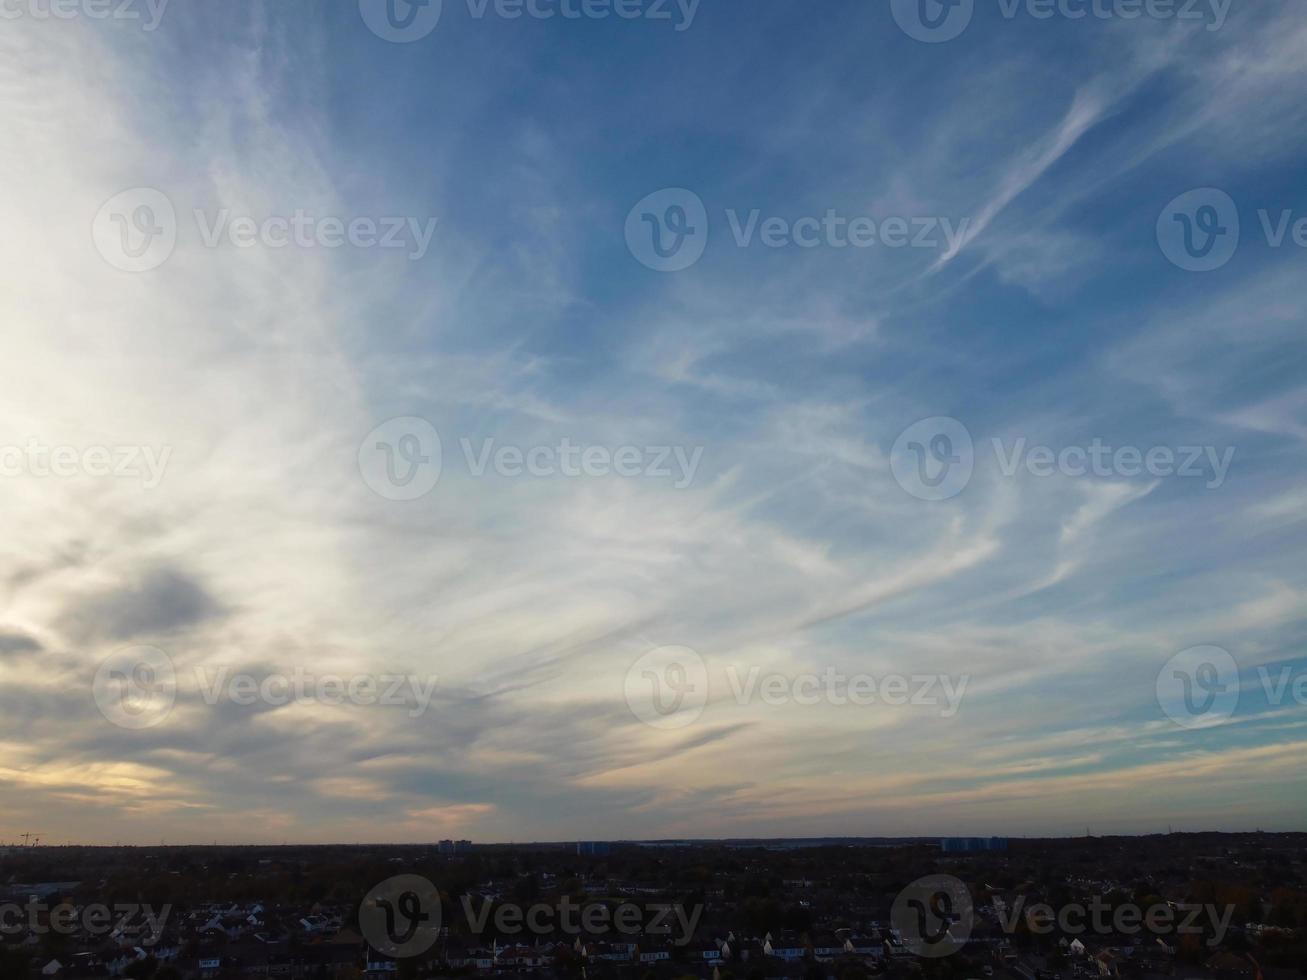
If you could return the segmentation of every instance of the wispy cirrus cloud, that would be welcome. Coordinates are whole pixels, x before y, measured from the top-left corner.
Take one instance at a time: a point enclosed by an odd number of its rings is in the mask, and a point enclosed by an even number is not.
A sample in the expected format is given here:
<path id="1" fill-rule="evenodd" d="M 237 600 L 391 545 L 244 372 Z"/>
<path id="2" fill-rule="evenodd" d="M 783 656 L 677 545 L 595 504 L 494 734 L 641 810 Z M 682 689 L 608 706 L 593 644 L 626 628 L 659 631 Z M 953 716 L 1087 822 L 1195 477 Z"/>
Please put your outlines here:
<path id="1" fill-rule="evenodd" d="M 1304 787 L 1287 762 L 1302 750 L 1278 706 L 1246 700 L 1230 724 L 1188 732 L 1161 715 L 1153 684 L 1172 653 L 1203 642 L 1229 647 L 1245 672 L 1302 657 L 1301 317 L 1290 255 L 1249 246 L 1219 275 L 1182 276 L 1157 252 L 1152 225 L 1165 202 L 1193 185 L 1286 186 L 1302 129 L 1270 122 L 1301 103 L 1300 26 L 1288 13 L 1241 11 L 1211 37 L 1144 24 L 1081 25 L 1045 53 L 1018 22 L 993 23 L 937 50 L 887 32 L 880 10 L 838 11 L 840 39 L 800 11 L 764 10 L 725 48 L 726 15 L 706 13 L 690 32 L 614 35 L 633 72 L 676 62 L 659 95 L 587 83 L 610 69 L 561 22 L 516 35 L 496 22 L 442 24 L 427 48 L 386 46 L 346 12 L 299 3 L 229 8 L 175 6 L 152 36 L 115 23 L 13 21 L 0 40 L 0 95 L 11 135 L 0 151 L 0 195 L 14 232 L 0 241 L 6 364 L 0 446 L 146 446 L 170 452 L 159 486 L 91 476 L 4 475 L 8 532 L 0 546 L 1 799 L 7 812 L 68 840 L 552 838 L 846 833 L 1065 832 L 1154 829 L 1169 807 L 1223 827 L 1292 826 Z M 927 214 L 971 219 L 952 251 L 737 248 L 720 218 L 725 207 L 779 214 Z M 436 216 L 433 246 L 420 263 L 364 249 L 206 247 L 195 213 Z M 1171 478 L 1005 474 L 992 442 L 1237 447 L 1223 486 Z M 942 674 L 970 680 L 954 717 L 908 705 L 773 705 L 731 694 L 732 664 L 780 673 Z M 381 705 L 207 701 L 197 678 L 217 669 L 438 677 L 431 707 L 418 717 Z M 695 479 L 474 475 L 464 445 L 554 446 L 703 448 Z M 621 225 L 630 204 L 662 186 L 692 186 L 710 205 L 713 233 L 702 261 L 679 274 L 652 274 L 626 254 Z M 97 255 L 87 228 L 105 200 L 137 185 L 166 192 L 180 216 L 177 250 L 159 270 L 126 275 Z M 442 434 L 445 467 L 435 491 L 413 503 L 378 497 L 358 474 L 360 440 L 392 416 L 425 416 Z M 975 438 L 976 473 L 957 498 L 929 503 L 907 494 L 891 473 L 892 445 L 907 425 L 936 414 L 958 417 Z M 689 645 L 704 657 L 712 694 L 694 725 L 664 732 L 639 722 L 622 697 L 629 667 L 651 647 Z M 97 666 L 117 648 L 162 647 L 178 667 L 177 701 L 165 724 L 136 731 L 110 725 L 91 697 Z M 526 91 L 484 54 L 502 49 L 530 64 L 539 84 Z M 1102 69 L 1067 77 L 1074 56 Z M 1262 149 L 1232 154 L 1231 133 Z"/>

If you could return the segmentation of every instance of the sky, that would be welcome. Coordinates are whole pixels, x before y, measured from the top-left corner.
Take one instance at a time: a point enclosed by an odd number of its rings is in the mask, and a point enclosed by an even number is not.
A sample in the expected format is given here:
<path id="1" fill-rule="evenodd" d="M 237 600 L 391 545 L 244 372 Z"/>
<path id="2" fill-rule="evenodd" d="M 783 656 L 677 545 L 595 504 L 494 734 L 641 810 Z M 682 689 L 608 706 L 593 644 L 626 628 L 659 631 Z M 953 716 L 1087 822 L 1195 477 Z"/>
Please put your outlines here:
<path id="1" fill-rule="evenodd" d="M 262 1 L 6 0 L 0 7 L 0 365 L 0 840 L 109 843 L 501 841 L 851 835 L 1053 835 L 1307 828 L 1307 482 L 1307 347 L 1302 289 L 1307 260 L 1307 19 L 1295 4 L 885 0 L 813 4 L 624 0 Z"/>

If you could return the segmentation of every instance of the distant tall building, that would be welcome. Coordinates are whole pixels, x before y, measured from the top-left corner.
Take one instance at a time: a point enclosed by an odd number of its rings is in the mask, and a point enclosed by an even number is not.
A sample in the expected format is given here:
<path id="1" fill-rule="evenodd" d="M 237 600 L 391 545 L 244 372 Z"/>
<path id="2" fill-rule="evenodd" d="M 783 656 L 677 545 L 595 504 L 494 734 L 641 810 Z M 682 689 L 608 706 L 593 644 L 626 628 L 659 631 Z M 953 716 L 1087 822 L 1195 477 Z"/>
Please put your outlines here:
<path id="1" fill-rule="evenodd" d="M 600 856 L 605 856 L 609 855 L 611 851 L 611 847 L 608 842 L 596 841 L 590 842 L 577 842 L 577 855 Z"/>
<path id="2" fill-rule="evenodd" d="M 438 846 L 438 852 L 444 856 L 455 856 L 470 853 L 472 849 L 472 843 L 467 840 L 446 840 L 439 841 Z"/>
<path id="3" fill-rule="evenodd" d="M 971 837 L 969 838 L 941 838 L 940 842 L 941 850 L 946 853 L 961 853 L 995 851 L 1006 851 L 1008 847 L 1008 839 L 1004 837 L 991 837 L 987 838 Z"/>

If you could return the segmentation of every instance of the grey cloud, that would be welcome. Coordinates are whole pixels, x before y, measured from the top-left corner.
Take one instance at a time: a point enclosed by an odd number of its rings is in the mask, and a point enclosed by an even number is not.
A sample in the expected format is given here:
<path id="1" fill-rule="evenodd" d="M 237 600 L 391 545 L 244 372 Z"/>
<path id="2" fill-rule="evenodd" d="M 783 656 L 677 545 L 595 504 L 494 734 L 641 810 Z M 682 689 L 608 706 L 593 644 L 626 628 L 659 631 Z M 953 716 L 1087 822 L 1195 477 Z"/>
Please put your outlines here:
<path id="1" fill-rule="evenodd" d="M 195 626 L 220 614 L 224 609 L 195 578 L 175 568 L 165 566 L 152 569 L 130 584 L 106 590 L 75 602 L 63 617 L 63 624 L 71 635 L 80 640 L 100 640 L 121 641 L 152 634 L 169 632 Z"/>
<path id="2" fill-rule="evenodd" d="M 0 655 L 17 654 L 41 652 L 44 648 L 39 642 L 23 633 L 4 631 L 0 631 Z"/>

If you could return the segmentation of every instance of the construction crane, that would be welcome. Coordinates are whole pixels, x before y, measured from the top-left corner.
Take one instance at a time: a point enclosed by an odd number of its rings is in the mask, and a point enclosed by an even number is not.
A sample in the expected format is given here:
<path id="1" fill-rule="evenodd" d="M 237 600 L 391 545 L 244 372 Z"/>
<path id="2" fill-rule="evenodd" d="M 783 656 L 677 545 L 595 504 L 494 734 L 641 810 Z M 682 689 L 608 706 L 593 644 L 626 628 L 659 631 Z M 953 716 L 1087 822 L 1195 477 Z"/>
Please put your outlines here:
<path id="1" fill-rule="evenodd" d="M 33 847 L 38 846 L 40 842 L 40 838 L 38 834 L 29 833 L 25 833 L 20 836 L 25 846 L 29 846 Z"/>

